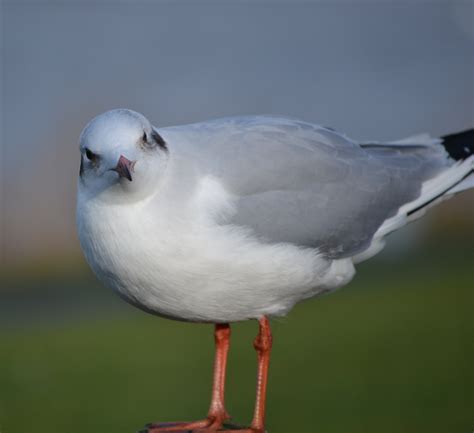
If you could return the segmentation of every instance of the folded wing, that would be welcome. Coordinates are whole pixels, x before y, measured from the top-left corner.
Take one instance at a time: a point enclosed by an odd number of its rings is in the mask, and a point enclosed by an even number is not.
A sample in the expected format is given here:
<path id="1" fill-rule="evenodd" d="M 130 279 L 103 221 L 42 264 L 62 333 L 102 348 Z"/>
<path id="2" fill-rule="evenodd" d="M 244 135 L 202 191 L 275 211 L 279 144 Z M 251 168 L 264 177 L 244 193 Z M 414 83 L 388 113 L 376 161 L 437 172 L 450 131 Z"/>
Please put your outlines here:
<path id="1" fill-rule="evenodd" d="M 375 250 L 373 237 L 381 237 L 404 224 L 407 219 L 407 204 L 414 204 L 422 207 L 424 202 L 434 197 L 437 192 L 450 187 L 462 174 L 455 166 L 460 164 L 450 158 L 440 142 L 424 135 L 392 143 L 375 143 L 359 144 L 330 129 L 293 119 L 259 116 L 223 119 L 196 125 L 193 134 L 203 169 L 219 179 L 236 196 L 235 213 L 225 222 L 249 228 L 260 238 L 272 242 L 288 242 L 305 247 L 315 247 L 330 258 L 363 256 L 365 252 Z M 427 193 L 428 182 L 450 171 L 455 175 L 434 187 Z M 400 209 L 405 209 L 405 217 L 400 217 Z"/>

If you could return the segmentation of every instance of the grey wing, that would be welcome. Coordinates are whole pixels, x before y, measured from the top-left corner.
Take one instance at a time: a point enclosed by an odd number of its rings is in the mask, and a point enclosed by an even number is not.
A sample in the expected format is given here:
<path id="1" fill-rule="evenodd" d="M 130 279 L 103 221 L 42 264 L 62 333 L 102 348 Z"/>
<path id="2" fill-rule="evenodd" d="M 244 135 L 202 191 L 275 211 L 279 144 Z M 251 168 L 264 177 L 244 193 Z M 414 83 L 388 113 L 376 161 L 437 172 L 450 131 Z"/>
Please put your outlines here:
<path id="1" fill-rule="evenodd" d="M 423 182 L 432 177 L 447 165 L 447 158 L 441 146 L 403 142 L 387 145 L 379 144 L 361 145 L 330 129 L 292 119 L 263 117 L 223 119 L 212 126 L 206 125 L 206 144 L 201 147 L 201 155 L 207 168 L 224 183 L 237 197 L 236 212 L 227 223 L 248 227 L 260 238 L 273 242 L 288 242 L 303 246 L 316 247 L 331 258 L 352 256 L 368 248 L 375 233 L 386 220 L 397 213 L 401 206 L 416 199 L 420 194 Z"/>

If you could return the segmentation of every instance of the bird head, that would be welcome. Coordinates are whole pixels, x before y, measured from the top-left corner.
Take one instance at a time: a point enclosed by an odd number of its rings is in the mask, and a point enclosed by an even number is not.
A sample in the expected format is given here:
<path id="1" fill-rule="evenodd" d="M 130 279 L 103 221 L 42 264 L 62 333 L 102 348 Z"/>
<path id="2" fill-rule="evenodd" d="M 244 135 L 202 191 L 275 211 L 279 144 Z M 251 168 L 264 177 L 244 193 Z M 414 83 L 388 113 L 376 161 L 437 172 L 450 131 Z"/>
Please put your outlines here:
<path id="1" fill-rule="evenodd" d="M 79 186 L 93 196 L 106 193 L 110 196 L 120 197 L 125 195 L 129 198 L 143 198 L 155 190 L 160 177 L 165 169 L 168 153 L 166 142 L 143 115 L 128 109 L 115 109 L 99 115 L 90 121 L 84 129 L 80 137 L 80 149 L 81 157 Z"/>

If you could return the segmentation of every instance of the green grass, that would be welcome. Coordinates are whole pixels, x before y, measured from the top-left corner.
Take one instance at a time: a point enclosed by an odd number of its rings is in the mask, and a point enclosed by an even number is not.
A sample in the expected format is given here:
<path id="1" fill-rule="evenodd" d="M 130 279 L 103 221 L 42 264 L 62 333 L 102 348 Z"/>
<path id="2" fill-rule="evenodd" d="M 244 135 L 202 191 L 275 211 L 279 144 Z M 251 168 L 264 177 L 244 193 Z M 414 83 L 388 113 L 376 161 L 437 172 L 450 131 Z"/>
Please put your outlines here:
<path id="1" fill-rule="evenodd" d="M 467 252 L 461 256 L 431 257 L 361 266 L 359 278 L 346 289 L 300 305 L 286 319 L 273 321 L 274 345 L 270 377 L 267 419 L 269 433 L 470 433 L 474 430 L 473 377 L 473 257 Z M 147 422 L 199 418 L 205 415 L 208 403 L 213 355 L 212 326 L 173 322 L 132 311 L 92 321 L 78 321 L 57 326 L 28 327 L 0 333 L 0 432 L 5 433 L 133 433 Z M 251 343 L 257 329 L 255 322 L 234 325 L 228 376 L 227 405 L 236 423 L 249 423 L 253 411 L 255 376 L 255 356 Z"/>

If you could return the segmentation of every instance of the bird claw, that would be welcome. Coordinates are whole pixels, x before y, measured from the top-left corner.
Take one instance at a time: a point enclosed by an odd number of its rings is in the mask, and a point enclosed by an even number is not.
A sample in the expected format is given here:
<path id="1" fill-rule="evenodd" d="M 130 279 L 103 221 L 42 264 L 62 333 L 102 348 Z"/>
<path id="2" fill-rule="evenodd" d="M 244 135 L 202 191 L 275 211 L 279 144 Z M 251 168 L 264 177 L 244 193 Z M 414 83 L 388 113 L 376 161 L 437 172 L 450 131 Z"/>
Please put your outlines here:
<path id="1" fill-rule="evenodd" d="M 212 421 L 206 419 L 201 421 L 191 422 L 177 422 L 155 423 L 151 423 L 146 425 L 147 429 L 143 433 L 191 433 L 200 432 L 204 430 L 212 424 Z M 213 430 L 216 431 L 216 429 Z"/>
<path id="2" fill-rule="evenodd" d="M 145 425 L 146 429 L 138 432 L 139 433 L 267 433 L 264 431 L 256 430 L 248 427 L 244 427 L 233 424 L 226 423 L 221 426 L 206 425 L 198 426 L 198 422 L 178 422 L 156 423 L 149 423 Z M 204 423 L 209 420 L 203 420 Z"/>

